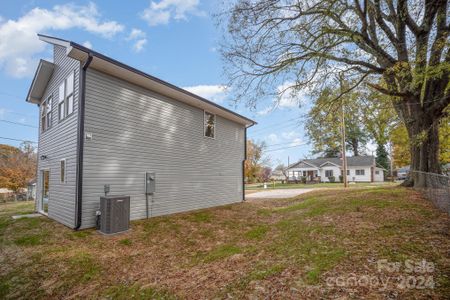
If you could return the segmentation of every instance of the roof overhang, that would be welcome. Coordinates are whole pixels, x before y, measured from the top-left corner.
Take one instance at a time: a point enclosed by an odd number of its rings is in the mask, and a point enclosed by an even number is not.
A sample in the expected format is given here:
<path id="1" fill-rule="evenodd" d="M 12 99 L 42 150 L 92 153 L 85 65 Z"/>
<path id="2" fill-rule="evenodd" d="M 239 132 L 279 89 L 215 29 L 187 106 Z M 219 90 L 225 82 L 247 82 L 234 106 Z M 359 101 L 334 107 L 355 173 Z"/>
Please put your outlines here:
<path id="1" fill-rule="evenodd" d="M 241 124 L 249 128 L 257 123 L 256 122 L 219 105 L 183 89 L 141 71 L 90 49 L 73 42 L 43 35 L 39 35 L 40 40 L 65 47 L 68 56 L 83 62 L 87 60 L 89 56 L 93 56 L 89 67 L 140 86 L 176 100 L 207 111 Z"/>
<path id="2" fill-rule="evenodd" d="M 38 67 L 35 74 L 31 85 L 27 95 L 26 101 L 31 103 L 38 104 L 41 102 L 44 93 L 48 83 L 53 73 L 55 66 L 53 63 L 44 60 L 40 60 Z"/>
<path id="3" fill-rule="evenodd" d="M 338 167 L 342 167 L 341 166 L 329 161 L 327 161 L 323 163 L 319 166 L 320 168 L 328 164 Z"/>
<path id="4" fill-rule="evenodd" d="M 299 165 L 297 164 L 303 163 L 307 165 L 308 165 L 314 169 L 318 169 L 320 168 L 316 166 L 303 160 L 301 161 L 300 161 L 292 165 L 285 170 L 292 169 L 300 168 L 296 166 Z"/>

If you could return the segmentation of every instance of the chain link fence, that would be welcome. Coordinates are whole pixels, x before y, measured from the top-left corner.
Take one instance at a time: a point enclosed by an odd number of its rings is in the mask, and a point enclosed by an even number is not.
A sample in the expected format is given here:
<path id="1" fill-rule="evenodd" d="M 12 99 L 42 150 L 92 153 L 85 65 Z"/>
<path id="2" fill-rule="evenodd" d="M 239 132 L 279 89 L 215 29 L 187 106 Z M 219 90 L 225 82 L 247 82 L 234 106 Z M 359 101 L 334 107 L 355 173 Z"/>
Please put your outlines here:
<path id="1" fill-rule="evenodd" d="M 427 186 L 423 188 L 419 188 L 430 201 L 438 208 L 450 214 L 450 177 L 434 173 L 430 173 L 417 171 L 412 171 L 420 176 L 424 176 L 426 185 Z"/>

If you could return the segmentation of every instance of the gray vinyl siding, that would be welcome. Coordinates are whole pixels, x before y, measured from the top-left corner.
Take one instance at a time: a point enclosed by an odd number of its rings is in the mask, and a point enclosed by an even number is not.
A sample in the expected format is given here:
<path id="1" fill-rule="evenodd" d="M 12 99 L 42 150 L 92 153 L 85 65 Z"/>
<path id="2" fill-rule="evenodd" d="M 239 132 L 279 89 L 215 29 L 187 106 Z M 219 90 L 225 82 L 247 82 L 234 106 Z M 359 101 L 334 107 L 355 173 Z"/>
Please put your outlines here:
<path id="1" fill-rule="evenodd" d="M 92 133 L 93 139 L 85 141 L 83 169 L 83 203 L 82 228 L 95 226 L 95 211 L 99 209 L 99 199 L 104 193 L 104 184 L 110 185 L 112 195 L 129 195 L 131 199 L 131 219 L 145 218 L 146 211 L 144 175 L 146 171 L 156 173 L 156 192 L 153 197 L 152 216 L 162 215 L 232 203 L 242 201 L 242 162 L 244 158 L 244 126 L 220 117 L 216 115 L 216 139 L 206 138 L 203 134 L 203 110 L 163 96 L 116 78 L 92 69 L 87 70 L 86 85 L 85 133 Z"/>
<path id="2" fill-rule="evenodd" d="M 77 145 L 78 92 L 79 80 L 80 62 L 66 56 L 65 48 L 60 46 L 54 46 L 54 56 L 53 61 L 56 66 L 52 76 L 49 82 L 43 99 L 47 99 L 49 95 L 53 94 L 52 111 L 52 127 L 44 132 L 41 132 L 41 125 L 40 108 L 39 111 L 39 129 L 38 158 L 37 207 L 39 205 L 42 193 L 42 176 L 41 171 L 44 169 L 50 169 L 49 198 L 48 216 L 70 227 L 74 227 L 75 205 L 76 167 Z M 70 72 L 75 72 L 74 89 L 74 112 L 69 116 L 61 121 L 58 121 L 58 103 L 59 85 L 69 76 Z M 66 159 L 66 183 L 60 183 L 60 159 Z M 41 154 L 47 156 L 47 159 L 40 159 Z"/>

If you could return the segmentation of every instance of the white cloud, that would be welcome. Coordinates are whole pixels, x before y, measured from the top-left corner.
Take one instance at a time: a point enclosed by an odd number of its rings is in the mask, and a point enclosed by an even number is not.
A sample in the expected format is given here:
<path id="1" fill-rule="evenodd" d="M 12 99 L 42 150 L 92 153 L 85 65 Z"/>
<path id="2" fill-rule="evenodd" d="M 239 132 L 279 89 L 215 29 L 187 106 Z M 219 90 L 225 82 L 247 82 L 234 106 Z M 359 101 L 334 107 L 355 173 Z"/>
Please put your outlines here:
<path id="1" fill-rule="evenodd" d="M 158 2 L 151 1 L 149 7 L 145 9 L 141 15 L 141 18 L 145 20 L 151 26 L 155 26 L 163 24 L 168 24 L 171 19 L 178 20 L 187 20 L 188 15 L 203 16 L 206 14 L 198 8 L 199 4 L 199 0 L 162 0 Z"/>
<path id="2" fill-rule="evenodd" d="M 282 109 L 289 108 L 298 108 L 302 104 L 307 102 L 307 96 L 305 92 L 293 89 L 294 83 L 290 82 L 286 82 L 276 87 L 278 96 L 274 99 L 270 105 L 256 112 L 258 115 L 263 116 L 268 114 L 278 108 Z"/>
<path id="3" fill-rule="evenodd" d="M 287 132 L 284 132 L 281 134 L 284 139 L 293 139 L 299 137 L 299 133 L 296 131 L 291 131 Z"/>
<path id="4" fill-rule="evenodd" d="M 144 46 L 147 42 L 147 39 L 140 39 L 136 41 L 133 46 L 133 50 L 136 52 L 141 52 L 143 50 Z"/>
<path id="5" fill-rule="evenodd" d="M 127 39 L 128 40 L 132 40 L 141 38 L 145 38 L 146 37 L 146 33 L 145 32 L 141 30 L 136 28 L 132 28 L 132 29 Z"/>
<path id="6" fill-rule="evenodd" d="M 303 94 L 296 91 L 292 88 L 293 84 L 292 82 L 286 82 L 276 88 L 279 96 L 277 100 L 276 99 L 278 107 L 285 108 L 289 108 L 298 107 L 300 103 L 302 103 L 303 98 Z"/>
<path id="7" fill-rule="evenodd" d="M 301 138 L 295 138 L 289 146 L 298 146 L 303 144 L 303 142 Z"/>
<path id="8" fill-rule="evenodd" d="M 267 139 L 266 139 L 269 144 L 274 144 L 280 141 L 279 140 L 279 139 L 277 134 L 273 133 L 272 133 L 268 135 Z"/>
<path id="9" fill-rule="evenodd" d="M 105 38 L 110 38 L 124 29 L 124 26 L 114 21 L 101 21 L 99 13 L 95 4 L 91 3 L 85 6 L 80 6 L 72 4 L 56 5 L 52 9 L 34 8 L 21 17 L 15 20 L 11 19 L 3 21 L 0 25 L 0 65 L 9 74 L 16 77 L 30 76 L 37 63 L 35 55 L 45 50 L 46 44 L 38 40 L 37 33 L 43 33 L 53 30 L 65 30 L 75 28 L 81 29 L 88 32 L 99 35 Z"/>
<path id="10" fill-rule="evenodd" d="M 91 42 L 89 41 L 85 41 L 82 45 L 87 48 L 92 49 L 93 46 Z"/>
<path id="11" fill-rule="evenodd" d="M 146 33 L 143 31 L 139 29 L 135 28 L 133 28 L 130 33 L 126 39 L 128 41 L 132 41 L 134 42 L 132 47 L 133 51 L 137 53 L 142 51 L 143 50 L 145 45 L 147 42 Z"/>
<path id="12" fill-rule="evenodd" d="M 223 85 L 196 85 L 198 86 L 184 87 L 184 89 L 190 92 L 198 95 L 204 98 L 212 101 L 218 103 L 222 102 L 225 99 L 226 95 L 226 91 L 227 87 Z"/>

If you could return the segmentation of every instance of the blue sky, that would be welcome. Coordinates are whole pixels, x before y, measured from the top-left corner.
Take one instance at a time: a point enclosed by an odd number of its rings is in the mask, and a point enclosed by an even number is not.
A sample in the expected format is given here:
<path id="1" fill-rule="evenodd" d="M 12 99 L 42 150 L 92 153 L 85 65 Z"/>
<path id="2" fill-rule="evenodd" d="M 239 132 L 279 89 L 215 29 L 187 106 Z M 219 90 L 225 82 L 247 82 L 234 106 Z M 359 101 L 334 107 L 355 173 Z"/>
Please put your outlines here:
<path id="1" fill-rule="evenodd" d="M 225 91 L 224 86 L 227 81 L 223 73 L 223 63 L 217 50 L 221 34 L 214 24 L 213 15 L 221 1 L 179 0 L 127 1 L 125 6 L 123 1 L 78 1 L 74 2 L 56 1 L 3 1 L 0 5 L 0 120 L 18 122 L 29 126 L 24 126 L 0 122 L 0 136 L 15 139 L 37 141 L 38 107 L 27 103 L 25 98 L 39 58 L 51 59 L 51 47 L 38 40 L 36 33 L 52 35 L 83 44 L 109 56 L 176 85 L 182 87 L 256 120 L 259 124 L 248 130 L 248 138 L 268 143 L 267 153 L 273 165 L 280 163 L 286 164 L 289 155 L 291 162 L 309 155 L 311 149 L 304 134 L 299 118 L 307 112 L 307 103 L 298 109 L 299 99 L 286 94 L 280 100 L 276 109 L 272 109 L 274 99 L 268 99 L 254 110 L 246 109 L 244 99 L 236 107 Z M 17 145 L 21 142 L 1 139 L 0 143 Z"/>

